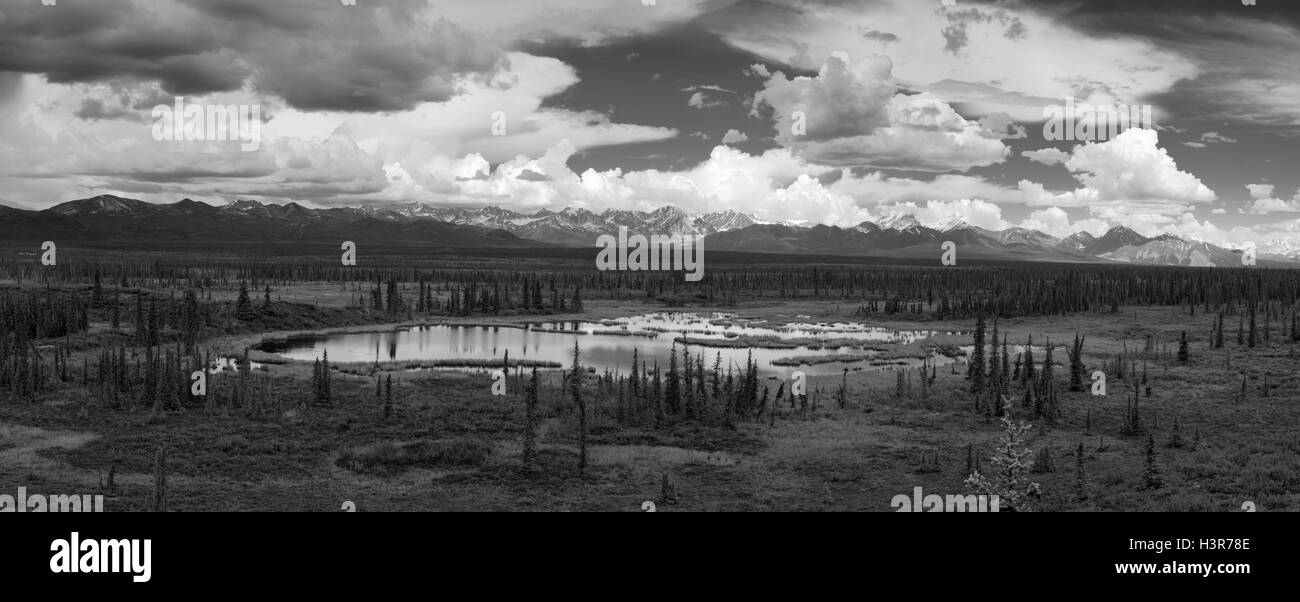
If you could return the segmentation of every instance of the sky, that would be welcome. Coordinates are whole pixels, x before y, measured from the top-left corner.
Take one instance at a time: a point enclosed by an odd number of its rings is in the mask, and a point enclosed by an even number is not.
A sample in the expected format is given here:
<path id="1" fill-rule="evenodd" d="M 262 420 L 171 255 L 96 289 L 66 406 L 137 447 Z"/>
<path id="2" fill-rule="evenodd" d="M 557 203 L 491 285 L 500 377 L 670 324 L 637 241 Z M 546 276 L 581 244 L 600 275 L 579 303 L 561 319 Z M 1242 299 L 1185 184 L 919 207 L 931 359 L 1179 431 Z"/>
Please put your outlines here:
<path id="1" fill-rule="evenodd" d="M 1279 0 L 972 1 L 962 0 L 354 0 L 52 0 L 0 0 L 0 203 L 33 210 L 104 193 L 163 203 L 188 198 L 218 205 L 241 199 L 320 206 L 419 202 L 468 208 L 497 206 L 529 213 L 566 208 L 650 210 L 670 204 L 695 213 L 738 210 L 765 220 L 847 226 L 909 212 L 928 225 L 962 220 L 986 228 L 1029 227 L 1060 237 L 1125 225 L 1145 234 L 1169 233 L 1235 248 L 1300 240 L 1300 5 Z M 229 139 L 172 140 L 160 135 L 158 105 L 175 106 L 257 108 L 256 146 Z M 1077 107 L 1122 106 L 1150 116 L 1092 140 L 1059 139 L 1060 123 L 1051 121 L 1068 102 Z"/>

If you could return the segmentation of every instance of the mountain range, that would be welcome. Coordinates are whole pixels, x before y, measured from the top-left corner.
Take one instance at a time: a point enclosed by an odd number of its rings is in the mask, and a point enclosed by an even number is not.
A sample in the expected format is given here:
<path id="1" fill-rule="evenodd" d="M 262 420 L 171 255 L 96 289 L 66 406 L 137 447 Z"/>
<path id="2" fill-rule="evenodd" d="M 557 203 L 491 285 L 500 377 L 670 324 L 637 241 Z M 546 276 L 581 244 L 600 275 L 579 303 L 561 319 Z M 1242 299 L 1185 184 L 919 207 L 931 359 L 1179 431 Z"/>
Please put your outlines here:
<path id="1" fill-rule="evenodd" d="M 584 209 L 546 210 L 530 215 L 494 207 L 472 210 L 434 207 L 417 202 L 383 210 L 406 217 L 424 216 L 459 224 L 499 228 L 524 239 L 568 246 L 592 246 L 598 235 L 616 232 L 623 225 L 631 232 L 706 236 L 706 249 L 744 252 L 860 256 L 886 256 L 913 259 L 937 258 L 940 243 L 951 240 L 961 246 L 960 254 L 973 258 L 1067 262 L 1114 262 L 1149 265 L 1241 267 L 1241 253 L 1207 243 L 1185 240 L 1168 234 L 1149 238 L 1121 225 L 1098 237 L 1082 231 L 1062 240 L 1040 231 L 1017 227 L 993 231 L 955 220 L 928 228 L 911 214 L 892 214 L 876 222 L 867 221 L 849 228 L 821 225 L 808 226 L 789 223 L 765 223 L 751 215 L 733 211 L 694 216 L 669 205 L 650 212 L 610 211 L 599 215 Z M 1300 261 L 1300 248 L 1282 248 L 1272 254 L 1265 248 L 1259 257 L 1265 261 L 1284 262 Z"/>
<path id="2" fill-rule="evenodd" d="M 601 234 L 614 234 L 623 226 L 633 234 L 706 235 L 706 249 L 738 252 L 883 257 L 924 260 L 939 257 L 941 242 L 951 241 L 959 245 L 959 257 L 1021 261 L 1239 267 L 1241 252 L 1169 235 L 1148 237 L 1118 225 L 1099 237 L 1081 231 L 1062 240 L 1040 231 L 1016 227 L 994 231 L 956 220 L 928 227 L 909 214 L 896 214 L 850 227 L 763 222 L 753 216 L 734 211 L 693 215 L 671 205 L 650 211 L 611 210 L 598 214 L 585 209 L 542 210 L 530 215 L 493 206 L 469 209 L 414 203 L 314 209 L 294 203 L 279 205 L 242 199 L 220 207 L 187 199 L 172 204 L 158 204 L 108 195 L 66 202 L 38 212 L 0 205 L 0 239 L 18 241 L 46 240 L 95 241 L 254 241 L 269 242 L 346 240 L 454 247 L 592 247 Z M 1260 262 L 1300 265 L 1300 245 L 1280 241 L 1259 250 Z"/>
<path id="3" fill-rule="evenodd" d="M 39 211 L 0 207 L 0 240 L 22 242 L 51 240 L 78 243 L 110 243 L 191 241 L 196 242 L 332 242 L 349 240 L 357 242 L 414 244 L 453 247 L 536 247 L 536 242 L 521 239 L 502 229 L 457 224 L 435 219 L 393 219 L 370 210 L 355 208 L 312 209 L 293 203 L 280 205 L 241 200 L 219 207 L 187 199 L 168 204 L 159 204 L 107 195 L 67 202 Z"/>

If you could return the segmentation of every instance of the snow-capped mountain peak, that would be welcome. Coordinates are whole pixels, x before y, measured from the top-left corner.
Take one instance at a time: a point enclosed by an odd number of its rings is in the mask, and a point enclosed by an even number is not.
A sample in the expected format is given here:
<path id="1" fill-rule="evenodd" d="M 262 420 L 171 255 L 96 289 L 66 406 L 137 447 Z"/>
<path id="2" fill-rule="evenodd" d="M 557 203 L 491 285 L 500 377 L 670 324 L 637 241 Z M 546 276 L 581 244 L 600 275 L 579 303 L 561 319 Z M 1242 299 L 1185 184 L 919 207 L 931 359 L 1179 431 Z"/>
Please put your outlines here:
<path id="1" fill-rule="evenodd" d="M 901 230 L 921 226 L 921 224 L 913 215 L 909 214 L 896 213 L 888 216 L 877 222 L 877 225 L 884 229 Z"/>

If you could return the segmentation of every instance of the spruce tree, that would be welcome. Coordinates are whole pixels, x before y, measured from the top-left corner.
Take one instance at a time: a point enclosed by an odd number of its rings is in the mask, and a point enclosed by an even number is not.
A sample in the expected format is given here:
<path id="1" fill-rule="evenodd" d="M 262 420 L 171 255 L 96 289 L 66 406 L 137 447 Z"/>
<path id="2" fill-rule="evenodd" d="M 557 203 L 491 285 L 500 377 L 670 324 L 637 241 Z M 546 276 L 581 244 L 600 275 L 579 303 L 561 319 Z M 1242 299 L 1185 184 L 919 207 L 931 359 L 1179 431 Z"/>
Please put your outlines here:
<path id="1" fill-rule="evenodd" d="M 665 387 L 665 393 L 667 409 L 670 414 L 677 415 L 681 413 L 681 396 L 679 383 L 678 364 L 675 342 L 670 351 L 669 365 Z"/>
<path id="2" fill-rule="evenodd" d="M 976 328 L 974 333 L 973 348 L 968 369 L 968 377 L 971 381 L 971 391 L 977 394 L 983 393 L 985 381 L 985 321 L 982 313 L 977 316 Z"/>
<path id="3" fill-rule="evenodd" d="M 1145 466 L 1143 476 L 1143 483 L 1145 488 L 1150 489 L 1157 489 L 1163 487 L 1163 479 L 1157 461 L 1155 444 L 1153 434 L 1149 433 L 1145 451 Z"/>
<path id="4" fill-rule="evenodd" d="M 1076 333 L 1073 346 L 1069 351 L 1070 361 L 1070 391 L 1076 392 L 1085 390 L 1083 382 L 1085 369 L 1081 357 L 1085 338 Z"/>
<path id="5" fill-rule="evenodd" d="M 393 407 L 393 388 L 392 375 L 388 374 L 386 380 L 384 402 L 384 418 L 387 419 L 391 418 Z"/>
<path id="6" fill-rule="evenodd" d="M 1025 360 L 1022 373 L 1025 383 L 1032 383 L 1035 378 L 1035 364 L 1032 352 L 1032 335 L 1029 335 L 1025 348 Z"/>
<path id="7" fill-rule="evenodd" d="M 1076 499 L 1081 501 L 1087 499 L 1086 468 L 1085 463 L 1084 448 L 1082 443 L 1079 443 L 1076 449 L 1076 458 L 1075 467 L 1076 471 L 1075 478 L 1075 495 Z"/>
<path id="8" fill-rule="evenodd" d="M 236 304 L 236 309 L 235 314 L 238 319 L 245 320 L 252 318 L 252 307 L 246 282 L 241 281 L 239 292 Z"/>
<path id="9" fill-rule="evenodd" d="M 1224 342 L 1223 327 L 1224 316 L 1222 312 L 1220 312 L 1217 318 L 1217 325 L 1215 335 L 1214 344 L 1215 348 L 1224 348 Z"/>
<path id="10" fill-rule="evenodd" d="M 999 356 L 998 342 L 999 340 L 999 320 L 995 319 L 994 321 L 991 339 L 990 350 L 988 361 L 987 373 L 985 381 L 996 394 L 1000 389 L 999 381 L 1001 362 Z"/>
<path id="11" fill-rule="evenodd" d="M 1037 416 L 1043 419 L 1049 424 L 1055 424 L 1059 412 L 1054 374 L 1053 346 L 1048 338 L 1045 347 L 1043 366 L 1039 374 L 1035 399 L 1035 412 Z"/>
<path id="12" fill-rule="evenodd" d="M 151 503 L 151 510 L 155 512 L 167 512 L 167 499 L 166 495 L 167 479 L 166 452 L 165 448 L 161 446 L 156 451 L 154 466 L 154 481 L 152 498 Z"/>
<path id="13" fill-rule="evenodd" d="M 1041 494 L 1040 484 L 1029 480 L 1029 457 L 1034 453 L 1025 448 L 1031 425 L 1020 421 L 1013 421 L 1009 411 L 1001 418 L 1004 428 L 1004 434 L 998 441 L 998 446 L 990 461 L 994 465 L 987 476 L 977 470 L 965 480 L 966 484 L 974 488 L 981 494 L 999 496 L 1000 511 L 1029 511 L 1033 509 L 1033 499 Z"/>
<path id="14" fill-rule="evenodd" d="M 525 469 L 530 472 L 536 469 L 536 438 L 538 422 L 537 411 L 539 382 L 537 368 L 534 366 L 526 396 L 525 419 L 525 427 L 523 437 L 523 455 Z"/>
<path id="15" fill-rule="evenodd" d="M 1250 349 L 1256 347 L 1257 343 L 1256 309 L 1253 301 L 1250 306 L 1248 340 L 1247 345 Z"/>
<path id="16" fill-rule="evenodd" d="M 586 405 L 581 391 L 582 373 L 583 368 L 580 363 L 578 343 L 575 339 L 571 377 L 571 388 L 572 396 L 579 414 L 579 474 L 584 474 L 588 462 L 587 439 L 587 418 Z"/>
<path id="17" fill-rule="evenodd" d="M 715 404 L 721 395 L 721 356 L 720 352 L 717 352 L 711 377 L 712 400 Z"/>
<path id="18" fill-rule="evenodd" d="M 634 347 L 634 352 L 629 380 L 629 389 L 631 394 L 634 398 L 640 395 L 640 378 L 638 370 L 639 370 L 639 349 Z"/>

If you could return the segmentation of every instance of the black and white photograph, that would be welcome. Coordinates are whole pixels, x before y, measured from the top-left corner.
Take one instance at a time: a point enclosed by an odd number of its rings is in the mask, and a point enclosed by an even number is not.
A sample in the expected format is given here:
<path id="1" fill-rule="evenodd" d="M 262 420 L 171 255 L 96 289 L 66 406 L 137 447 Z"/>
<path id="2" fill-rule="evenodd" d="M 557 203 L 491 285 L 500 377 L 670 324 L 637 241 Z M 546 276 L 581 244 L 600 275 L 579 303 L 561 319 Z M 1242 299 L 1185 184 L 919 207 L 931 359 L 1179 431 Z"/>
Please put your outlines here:
<path id="1" fill-rule="evenodd" d="M 1300 5 L 1276 0 L 0 0 L 0 513 L 898 513 L 1271 513 L 1300 511 Z M 67 530 L 40 559 L 52 573 L 108 571 L 111 544 Z M 1189 550 L 1250 550 L 1245 539 L 1146 541 L 1134 530 L 1109 564 Z M 1249 564 L 1211 564 L 1106 571 L 1250 573 Z M 114 567 L 148 582 L 148 561 Z"/>

